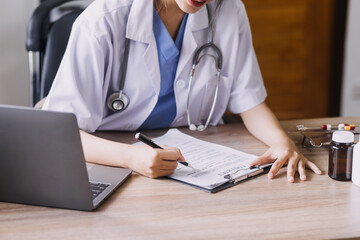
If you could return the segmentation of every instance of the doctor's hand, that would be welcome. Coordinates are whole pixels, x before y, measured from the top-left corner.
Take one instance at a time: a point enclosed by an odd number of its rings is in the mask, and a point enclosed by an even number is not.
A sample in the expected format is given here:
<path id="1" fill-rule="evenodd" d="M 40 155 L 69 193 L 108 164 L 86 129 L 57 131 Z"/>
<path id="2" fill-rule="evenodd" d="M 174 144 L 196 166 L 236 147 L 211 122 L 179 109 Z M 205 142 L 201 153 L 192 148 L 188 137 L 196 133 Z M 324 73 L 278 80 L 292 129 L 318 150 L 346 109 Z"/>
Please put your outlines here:
<path id="1" fill-rule="evenodd" d="M 131 161 L 128 164 L 131 169 L 147 177 L 152 178 L 157 178 L 170 175 L 174 172 L 178 165 L 177 160 L 184 162 L 185 160 L 180 151 L 180 149 L 166 146 L 161 146 L 165 149 L 157 149 L 142 145 L 143 146 L 131 146 L 134 147 Z"/>
<path id="2" fill-rule="evenodd" d="M 290 139 L 287 139 L 282 142 L 275 144 L 268 149 L 264 154 L 250 164 L 251 165 L 261 165 L 273 162 L 273 164 L 268 174 L 268 179 L 273 179 L 274 177 L 283 166 L 283 165 L 287 165 L 287 176 L 288 182 L 294 182 L 294 177 L 296 172 L 298 172 L 301 180 L 304 181 L 306 180 L 306 173 L 305 169 L 306 167 L 310 169 L 317 174 L 322 174 L 321 170 L 312 162 L 307 159 L 304 155 L 299 152 L 295 145 Z"/>

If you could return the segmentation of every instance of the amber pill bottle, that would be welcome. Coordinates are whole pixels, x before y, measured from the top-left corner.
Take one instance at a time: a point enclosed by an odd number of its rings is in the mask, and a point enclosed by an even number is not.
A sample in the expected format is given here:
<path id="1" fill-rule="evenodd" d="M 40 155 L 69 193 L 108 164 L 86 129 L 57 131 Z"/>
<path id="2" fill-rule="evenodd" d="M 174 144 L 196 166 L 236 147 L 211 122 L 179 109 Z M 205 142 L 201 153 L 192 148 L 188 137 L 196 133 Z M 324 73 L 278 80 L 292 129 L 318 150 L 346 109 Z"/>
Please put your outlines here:
<path id="1" fill-rule="evenodd" d="M 335 131 L 332 136 L 332 141 L 329 147 L 329 160 L 328 175 L 333 179 L 341 181 L 347 181 L 351 180 L 352 166 L 353 151 L 354 137 L 354 133 L 347 131 Z"/>

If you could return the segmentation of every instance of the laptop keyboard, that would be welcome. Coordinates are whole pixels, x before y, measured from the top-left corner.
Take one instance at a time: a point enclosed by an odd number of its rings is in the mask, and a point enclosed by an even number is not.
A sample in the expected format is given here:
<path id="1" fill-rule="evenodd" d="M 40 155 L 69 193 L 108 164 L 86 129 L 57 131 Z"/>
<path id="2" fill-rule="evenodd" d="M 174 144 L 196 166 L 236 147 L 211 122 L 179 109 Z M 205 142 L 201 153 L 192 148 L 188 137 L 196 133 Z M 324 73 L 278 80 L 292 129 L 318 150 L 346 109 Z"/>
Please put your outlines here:
<path id="1" fill-rule="evenodd" d="M 109 184 L 93 182 L 90 182 L 90 188 L 92 192 L 93 199 L 94 199 L 99 195 L 109 186 L 111 185 Z"/>

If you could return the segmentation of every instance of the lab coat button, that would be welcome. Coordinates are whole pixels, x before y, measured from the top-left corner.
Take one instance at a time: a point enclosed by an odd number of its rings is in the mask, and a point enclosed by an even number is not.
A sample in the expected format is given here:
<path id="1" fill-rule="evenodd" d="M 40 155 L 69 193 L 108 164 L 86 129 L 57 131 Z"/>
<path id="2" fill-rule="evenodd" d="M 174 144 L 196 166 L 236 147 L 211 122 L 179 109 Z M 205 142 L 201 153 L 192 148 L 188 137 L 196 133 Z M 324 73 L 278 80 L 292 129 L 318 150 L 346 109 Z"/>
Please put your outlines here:
<path id="1" fill-rule="evenodd" d="M 176 83 L 177 88 L 184 88 L 186 84 L 184 80 L 178 80 Z"/>

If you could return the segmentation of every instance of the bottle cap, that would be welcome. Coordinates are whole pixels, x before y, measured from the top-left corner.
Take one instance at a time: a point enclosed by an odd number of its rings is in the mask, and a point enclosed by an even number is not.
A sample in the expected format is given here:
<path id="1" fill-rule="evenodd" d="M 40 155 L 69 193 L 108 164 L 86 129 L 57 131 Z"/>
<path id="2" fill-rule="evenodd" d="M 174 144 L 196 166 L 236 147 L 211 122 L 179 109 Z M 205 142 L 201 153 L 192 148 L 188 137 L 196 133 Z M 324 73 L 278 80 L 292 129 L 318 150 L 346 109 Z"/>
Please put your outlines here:
<path id="1" fill-rule="evenodd" d="M 334 133 L 333 131 L 332 139 L 334 142 L 343 143 L 353 143 L 354 141 L 354 134 L 352 132 L 346 131 L 335 131 Z"/>

